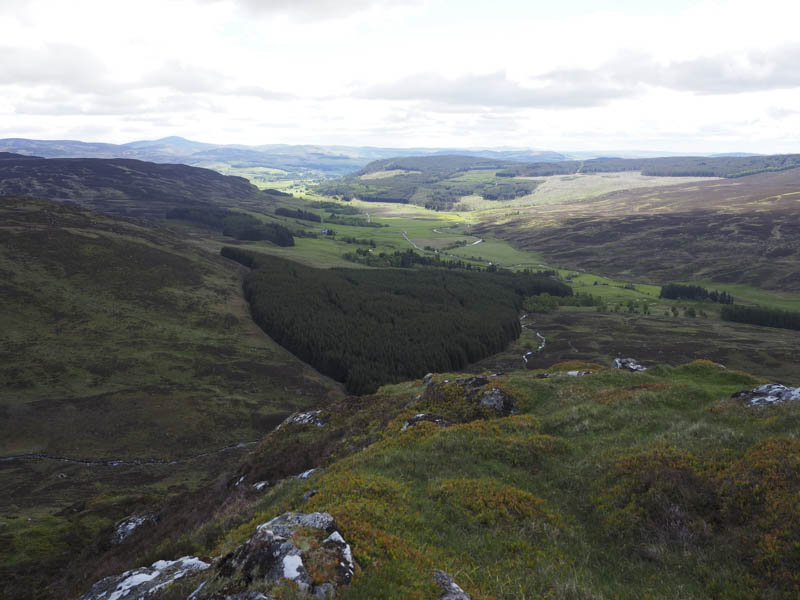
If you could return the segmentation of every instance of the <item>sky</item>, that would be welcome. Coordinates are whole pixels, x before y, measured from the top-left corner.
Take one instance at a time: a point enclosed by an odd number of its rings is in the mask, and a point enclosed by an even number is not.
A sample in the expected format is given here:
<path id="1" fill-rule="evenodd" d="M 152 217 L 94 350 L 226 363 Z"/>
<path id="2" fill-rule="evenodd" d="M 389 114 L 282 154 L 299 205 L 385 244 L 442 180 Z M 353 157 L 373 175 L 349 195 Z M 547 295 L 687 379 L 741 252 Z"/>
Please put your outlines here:
<path id="1" fill-rule="evenodd" d="M 272 143 L 474 148 L 505 147 L 563 151 L 643 150 L 693 153 L 729 152 L 800 153 L 800 4 L 795 0 L 540 1 L 534 0 L 205 0 L 0 0 L 0 138 L 67 139 L 118 143 L 176 135 L 210 143 L 259 145 Z"/>

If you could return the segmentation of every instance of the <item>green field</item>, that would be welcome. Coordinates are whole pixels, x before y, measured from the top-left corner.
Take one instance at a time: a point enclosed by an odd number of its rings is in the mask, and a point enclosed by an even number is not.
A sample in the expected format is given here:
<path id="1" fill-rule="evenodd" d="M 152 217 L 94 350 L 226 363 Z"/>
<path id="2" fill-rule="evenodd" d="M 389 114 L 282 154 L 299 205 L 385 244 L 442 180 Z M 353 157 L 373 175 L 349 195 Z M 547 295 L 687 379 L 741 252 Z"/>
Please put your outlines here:
<path id="1" fill-rule="evenodd" d="M 374 239 L 377 245 L 374 252 L 392 252 L 413 247 L 403 237 L 403 231 L 420 248 L 428 247 L 440 250 L 443 258 L 457 257 L 479 265 L 493 264 L 500 267 L 517 270 L 529 269 L 536 270 L 553 268 L 542 253 L 515 248 L 507 240 L 473 234 L 473 224 L 486 217 L 486 213 L 434 211 L 406 204 L 359 202 L 344 203 L 356 207 L 370 215 L 372 222 L 388 225 L 382 228 L 353 227 L 333 225 L 339 239 L 346 236 Z M 676 305 L 685 308 L 691 306 L 717 315 L 720 307 L 705 303 L 658 300 L 660 286 L 636 278 L 609 278 L 590 272 L 566 268 L 554 268 L 577 291 L 598 296 L 610 304 L 624 304 L 631 300 L 637 301 L 646 300 L 651 304 L 651 312 L 660 314 Z M 340 256 L 353 250 L 354 246 L 331 239 L 298 239 L 295 248 L 277 248 L 265 243 L 258 250 L 289 258 L 294 256 L 297 260 L 312 266 L 344 266 L 350 264 Z M 800 294 L 762 289 L 751 285 L 721 283 L 703 279 L 683 282 L 727 291 L 743 304 L 757 303 L 777 308 L 796 310 L 800 305 Z M 288 222 L 278 219 L 288 226 L 317 231 L 322 227 L 299 221 Z M 467 241 L 467 246 L 442 250 L 448 246 L 459 240 Z M 584 177 L 602 181 L 611 175 L 588 175 Z M 641 179 L 639 175 L 624 173 L 625 181 Z M 305 201 L 320 200 L 320 196 L 305 196 Z M 592 188 L 587 185 L 580 193 L 587 194 Z M 470 245 L 479 239 L 485 239 L 480 244 Z"/>

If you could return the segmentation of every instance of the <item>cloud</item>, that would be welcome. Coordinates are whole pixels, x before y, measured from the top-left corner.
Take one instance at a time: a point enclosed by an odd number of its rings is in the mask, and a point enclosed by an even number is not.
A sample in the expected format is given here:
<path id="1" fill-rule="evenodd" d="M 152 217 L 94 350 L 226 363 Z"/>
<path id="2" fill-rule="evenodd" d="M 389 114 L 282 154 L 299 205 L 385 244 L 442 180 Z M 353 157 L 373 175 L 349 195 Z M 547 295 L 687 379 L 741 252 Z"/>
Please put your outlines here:
<path id="1" fill-rule="evenodd" d="M 249 14 L 260 16 L 265 15 L 283 15 L 297 21 L 315 21 L 346 17 L 375 7 L 384 8 L 395 8 L 399 6 L 419 4 L 422 0 L 200 0 L 206 4 L 230 3 Z"/>
<path id="2" fill-rule="evenodd" d="M 270 90 L 261 86 L 251 85 L 244 85 L 230 88 L 226 93 L 230 95 L 248 96 L 270 101 L 284 101 L 297 99 L 296 95 L 290 93 Z"/>
<path id="3" fill-rule="evenodd" d="M 592 76 L 586 76 L 582 73 L 572 73 L 572 77 L 549 81 L 541 81 L 539 87 L 527 87 L 509 79 L 503 70 L 492 73 L 479 75 L 466 75 L 451 80 L 434 73 L 422 73 L 410 76 L 393 83 L 376 85 L 357 89 L 353 96 L 366 99 L 401 100 L 425 100 L 446 104 L 517 108 L 576 108 L 602 105 L 614 99 L 631 95 L 635 92 L 629 88 L 607 84 Z"/>
<path id="4" fill-rule="evenodd" d="M 189 93 L 213 93 L 218 92 L 225 87 L 227 78 L 221 74 L 205 67 L 188 64 L 174 60 L 168 60 L 143 78 L 141 85 L 145 87 L 165 87 L 178 92 Z"/>
<path id="5" fill-rule="evenodd" d="M 648 85 L 678 91 L 707 95 L 721 95 L 795 88 L 800 86 L 800 44 L 788 44 L 769 50 L 749 50 L 732 53 L 698 57 L 688 60 L 663 63 L 644 53 L 638 52 L 625 52 L 594 70 L 561 69 L 552 71 L 541 76 L 555 83 L 579 87 L 590 81 L 600 79 L 612 85 L 631 89 L 638 85 Z"/>
<path id="6" fill-rule="evenodd" d="M 114 87 L 109 80 L 109 70 L 94 54 L 83 48 L 62 44 L 49 44 L 32 48 L 14 47 L 0 47 L 0 55 L 4 56 L 0 64 L 0 85 L 19 84 L 43 84 L 56 85 L 76 91 L 88 91 L 109 90 Z"/>
<path id="7" fill-rule="evenodd" d="M 433 72 L 418 73 L 393 82 L 355 88 L 352 96 L 367 99 L 427 101 L 453 107 L 530 108 L 565 109 L 601 106 L 614 100 L 638 96 L 648 87 L 705 95 L 725 95 L 796 88 L 800 87 L 800 44 L 791 44 L 767 51 L 752 50 L 731 54 L 698 57 L 694 59 L 664 63 L 643 52 L 623 52 L 595 69 L 566 68 L 553 70 L 536 76 L 528 86 L 509 79 L 504 71 L 476 75 L 472 74 L 450 79 Z"/>
<path id="8" fill-rule="evenodd" d="M 179 93 L 190 94 L 204 94 L 252 97 L 270 101 L 294 100 L 296 96 L 289 93 L 267 89 L 262 86 L 249 84 L 245 85 L 237 85 L 227 76 L 219 72 L 203 67 L 184 63 L 172 60 L 165 63 L 144 77 L 137 85 L 143 87 L 163 87 Z"/>

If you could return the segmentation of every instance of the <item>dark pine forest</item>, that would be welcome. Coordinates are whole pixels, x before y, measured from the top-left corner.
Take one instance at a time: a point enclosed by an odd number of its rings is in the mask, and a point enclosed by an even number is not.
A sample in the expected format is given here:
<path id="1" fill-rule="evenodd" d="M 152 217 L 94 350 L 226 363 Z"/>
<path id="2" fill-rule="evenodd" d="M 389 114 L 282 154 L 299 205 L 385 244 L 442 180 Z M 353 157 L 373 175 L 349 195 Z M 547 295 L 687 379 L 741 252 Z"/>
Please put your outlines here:
<path id="1" fill-rule="evenodd" d="M 420 377 L 426 373 L 454 371 L 501 350 L 520 334 L 519 313 L 524 297 L 544 292 L 563 296 L 572 295 L 569 287 L 544 276 L 533 274 L 456 272 L 442 269 L 388 269 L 382 270 L 316 269 L 277 258 L 226 246 L 221 254 L 252 268 L 245 280 L 244 289 L 255 322 L 277 342 L 325 374 L 344 383 L 351 394 L 373 393 L 380 385 Z"/>

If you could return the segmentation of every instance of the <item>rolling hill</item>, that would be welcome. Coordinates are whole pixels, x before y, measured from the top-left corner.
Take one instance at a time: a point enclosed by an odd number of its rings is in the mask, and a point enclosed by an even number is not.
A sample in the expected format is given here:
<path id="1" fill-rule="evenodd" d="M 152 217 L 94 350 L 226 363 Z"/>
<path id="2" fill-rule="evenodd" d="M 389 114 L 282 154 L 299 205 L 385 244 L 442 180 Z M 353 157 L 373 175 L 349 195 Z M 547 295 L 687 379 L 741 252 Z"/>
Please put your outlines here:
<path id="1" fill-rule="evenodd" d="M 437 210 L 448 210 L 457 205 L 461 199 L 472 196 L 492 201 L 508 201 L 531 194 L 540 182 L 534 179 L 559 175 L 600 174 L 634 171 L 650 177 L 738 177 L 763 172 L 777 172 L 800 166 L 800 155 L 701 157 L 668 157 L 637 159 L 601 158 L 579 161 L 538 162 L 524 163 L 464 156 L 440 156 L 397 157 L 372 162 L 359 171 L 341 179 L 324 183 L 314 188 L 318 193 L 375 202 L 411 203 Z"/>
<path id="2" fill-rule="evenodd" d="M 765 288 L 784 290 L 800 290 L 800 168 L 714 181 L 695 182 L 664 187 L 621 191 L 590 198 L 524 207 L 511 216 L 491 216 L 475 231 L 497 235 L 522 248 L 539 250 L 550 262 L 601 273 L 635 277 L 640 280 L 658 282 L 708 279 L 728 283 L 744 283 Z"/>

